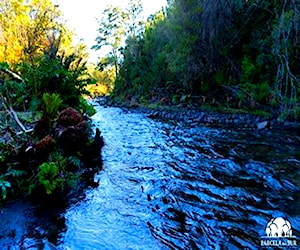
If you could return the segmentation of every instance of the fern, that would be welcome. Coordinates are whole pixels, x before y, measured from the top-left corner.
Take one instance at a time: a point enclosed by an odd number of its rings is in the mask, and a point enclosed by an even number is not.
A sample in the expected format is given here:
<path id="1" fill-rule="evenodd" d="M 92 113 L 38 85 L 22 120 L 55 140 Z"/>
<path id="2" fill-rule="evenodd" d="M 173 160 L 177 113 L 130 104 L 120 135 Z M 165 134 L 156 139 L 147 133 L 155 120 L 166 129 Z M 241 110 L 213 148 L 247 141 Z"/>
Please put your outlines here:
<path id="1" fill-rule="evenodd" d="M 68 156 L 68 160 L 70 163 L 71 164 L 76 167 L 79 168 L 81 167 L 81 161 L 78 157 L 74 156 L 70 156 L 69 158 Z"/>
<path id="2" fill-rule="evenodd" d="M 9 181 L 5 180 L 5 178 L 7 175 L 5 174 L 1 176 L 0 177 L 0 186 L 2 193 L 1 191 L 2 197 L 2 199 L 6 199 L 7 195 L 7 188 L 10 188 L 11 187 L 11 183 Z"/>
<path id="3" fill-rule="evenodd" d="M 80 97 L 79 100 L 80 111 L 83 113 L 84 113 L 91 117 L 92 116 L 97 113 L 96 112 L 96 111 L 92 104 L 91 106 L 83 97 Z"/>
<path id="4" fill-rule="evenodd" d="M 54 118 L 57 114 L 58 110 L 62 103 L 62 100 L 59 95 L 59 94 L 52 93 L 54 94 L 46 93 L 44 93 L 42 98 L 44 103 L 44 115 L 50 120 Z"/>
<path id="5" fill-rule="evenodd" d="M 27 173 L 26 172 L 26 171 L 21 170 L 9 169 L 7 173 L 4 175 L 6 176 L 19 177 Z"/>
<path id="6" fill-rule="evenodd" d="M 62 181 L 62 179 L 58 177 L 58 175 L 59 171 L 57 165 L 53 162 L 49 162 L 51 163 L 44 163 L 39 167 L 39 171 L 37 176 L 40 184 L 44 186 L 45 189 L 47 194 L 50 195 L 55 189 L 59 187 Z"/>

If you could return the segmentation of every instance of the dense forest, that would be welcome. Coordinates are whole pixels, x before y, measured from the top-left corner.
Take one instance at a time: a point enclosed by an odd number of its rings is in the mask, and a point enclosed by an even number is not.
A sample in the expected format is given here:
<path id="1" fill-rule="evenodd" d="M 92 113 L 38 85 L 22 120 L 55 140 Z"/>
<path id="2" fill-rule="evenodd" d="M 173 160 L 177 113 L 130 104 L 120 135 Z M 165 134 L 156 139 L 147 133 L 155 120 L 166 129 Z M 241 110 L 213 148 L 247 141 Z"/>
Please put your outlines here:
<path id="1" fill-rule="evenodd" d="M 149 17 L 146 23 L 141 22 L 139 17 L 142 10 L 141 1 L 131 1 L 131 8 L 122 12 L 119 8 L 110 6 L 103 14 L 104 18 L 99 21 L 100 27 L 98 31 L 96 50 L 108 45 L 111 49 L 109 55 L 102 58 L 99 64 L 100 68 L 114 68 L 117 75 L 112 95 L 120 100 L 147 104 L 152 103 L 175 105 L 182 103 L 199 103 L 202 107 L 219 108 L 230 110 L 239 109 L 250 111 L 265 111 L 274 114 L 282 120 L 288 117 L 299 117 L 300 71 L 300 2 L 293 0 L 275 1 L 247 0 L 193 0 L 189 1 L 179 0 L 170 0 L 166 8 Z M 124 47 L 121 39 L 126 33 L 126 42 Z"/>

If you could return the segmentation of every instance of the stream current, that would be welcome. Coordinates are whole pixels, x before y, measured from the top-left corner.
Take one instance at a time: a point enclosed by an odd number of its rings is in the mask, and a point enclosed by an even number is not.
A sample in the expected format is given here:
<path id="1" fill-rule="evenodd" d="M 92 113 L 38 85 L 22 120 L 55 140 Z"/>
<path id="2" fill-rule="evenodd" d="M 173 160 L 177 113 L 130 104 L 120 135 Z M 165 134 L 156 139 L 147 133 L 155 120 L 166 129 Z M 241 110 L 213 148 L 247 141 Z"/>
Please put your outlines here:
<path id="1" fill-rule="evenodd" d="M 265 236 L 267 224 L 272 218 L 283 217 L 291 223 L 293 236 L 300 237 L 300 134 L 295 130 L 272 130 L 268 131 L 242 130 L 236 127 L 207 127 L 186 122 L 176 123 L 149 119 L 143 114 L 113 107 L 104 107 L 94 103 L 97 113 L 92 117 L 94 129 L 98 126 L 106 142 L 102 153 L 105 168 L 94 178 L 100 183 L 97 188 L 87 190 L 84 198 L 66 210 L 64 214 L 64 228 L 57 232 L 57 238 L 52 245 L 49 238 L 43 249 L 70 249 L 74 250 L 111 249 L 255 249 L 260 248 L 261 238 Z M 19 249 L 16 243 L 15 248 L 4 248 L 7 238 L 3 236 L 0 240 L 1 249 Z M 24 231 L 19 243 L 24 245 L 24 237 L 28 240 Z M 35 225 L 36 228 L 47 230 L 43 225 Z"/>

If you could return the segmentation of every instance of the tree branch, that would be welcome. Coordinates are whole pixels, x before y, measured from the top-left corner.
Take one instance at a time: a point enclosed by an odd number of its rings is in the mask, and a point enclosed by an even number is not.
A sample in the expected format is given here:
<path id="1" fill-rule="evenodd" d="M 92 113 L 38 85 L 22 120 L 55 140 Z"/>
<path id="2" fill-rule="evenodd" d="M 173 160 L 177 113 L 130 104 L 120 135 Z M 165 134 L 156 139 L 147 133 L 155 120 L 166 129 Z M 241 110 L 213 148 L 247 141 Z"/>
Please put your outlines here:
<path id="1" fill-rule="evenodd" d="M 15 80 L 17 80 L 21 82 L 24 82 L 24 80 L 17 74 L 5 68 L 1 67 L 0 66 L 0 71 L 1 71 L 9 75 L 10 76 Z"/>
<path id="2" fill-rule="evenodd" d="M 32 129 L 26 129 L 25 127 L 19 119 L 16 113 L 10 105 L 9 107 L 5 104 L 4 99 L 2 95 L 3 100 L 3 104 L 6 110 L 12 117 L 23 131 L 26 133 L 32 132 L 34 130 Z M 21 133 L 16 133 L 19 134 Z"/>

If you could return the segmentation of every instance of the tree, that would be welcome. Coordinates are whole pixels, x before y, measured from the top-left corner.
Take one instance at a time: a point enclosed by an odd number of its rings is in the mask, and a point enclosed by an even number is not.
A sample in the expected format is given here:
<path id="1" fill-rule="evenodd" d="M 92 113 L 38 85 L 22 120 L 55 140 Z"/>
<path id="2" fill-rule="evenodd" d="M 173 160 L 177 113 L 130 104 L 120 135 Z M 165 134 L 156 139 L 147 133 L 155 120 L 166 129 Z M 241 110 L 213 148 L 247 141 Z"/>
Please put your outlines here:
<path id="1" fill-rule="evenodd" d="M 129 31 L 123 53 L 124 57 L 120 66 L 120 73 L 116 81 L 114 94 L 129 97 L 135 96 L 137 100 L 152 100 L 153 94 L 159 99 L 164 96 L 175 103 L 188 97 L 201 97 L 204 102 L 209 99 L 214 104 L 221 105 L 221 103 L 237 108 L 256 109 L 267 105 L 277 109 L 285 110 L 287 114 L 299 113 L 300 77 L 299 65 L 300 59 L 299 41 L 300 13 L 300 2 L 295 0 L 290 1 L 226 0 L 170 0 L 168 8 L 164 11 L 159 12 L 149 18 L 144 30 L 133 37 Z"/>
<path id="2" fill-rule="evenodd" d="M 275 56 L 277 63 L 277 74 L 276 81 L 274 85 L 275 95 L 276 93 L 276 99 L 280 104 L 283 110 L 288 111 L 284 114 L 286 115 L 293 112 L 300 117 L 300 107 L 296 105 L 300 103 L 300 69 L 295 65 L 299 65 L 300 59 L 300 51 L 299 47 L 300 41 L 300 3 L 297 1 L 290 1 L 284 0 L 276 14 L 276 19 L 272 34 L 273 42 L 272 51 Z"/>
<path id="3" fill-rule="evenodd" d="M 114 93 L 120 93 L 124 91 L 128 93 L 134 93 L 138 98 L 141 97 L 145 99 L 154 98 L 158 97 L 166 81 L 166 76 L 169 75 L 166 71 L 167 70 L 166 63 L 166 52 L 168 49 L 168 42 L 164 34 L 165 24 L 164 20 L 166 14 L 162 11 L 160 11 L 149 18 L 145 25 L 144 32 L 139 34 L 138 36 L 134 35 L 129 35 L 126 41 L 126 45 L 123 51 L 124 60 L 121 65 L 120 72 L 116 82 Z M 148 96 L 143 96 L 143 93 L 148 93 Z"/>
<path id="4" fill-rule="evenodd" d="M 25 109 L 30 106 L 37 110 L 40 106 L 41 98 L 44 92 L 57 93 L 61 95 L 65 105 L 78 105 L 80 95 L 86 92 L 84 88 L 86 84 L 90 82 L 90 76 L 88 75 L 85 63 L 86 55 L 86 49 L 81 43 L 75 46 L 71 46 L 72 34 L 62 22 L 61 18 L 61 14 L 57 7 L 49 0 L 4 0 L 0 2 L 0 32 L 2 32 L 0 39 L 0 61 L 10 64 L 7 67 L 20 74 L 24 80 L 21 84 L 11 81 L 4 81 L 4 84 L 0 86 L 5 93 L 8 101 L 13 104 L 18 108 L 18 103 Z M 26 106 L 24 101 L 26 98 Z"/>
<path id="5" fill-rule="evenodd" d="M 143 22 L 141 14 L 143 10 L 143 8 L 141 0 L 130 0 L 128 6 L 125 10 L 125 12 L 126 20 L 125 18 L 126 23 L 127 37 L 131 37 L 140 35 L 143 30 L 144 24 L 144 20 Z"/>
<path id="6" fill-rule="evenodd" d="M 30 24 L 30 18 L 28 15 L 29 11 L 29 7 L 24 5 L 22 0 L 4 0 L 0 2 L 0 50 L 0 61 L 4 62 L 15 63 L 20 61 L 23 56 L 24 48 L 24 37 L 26 40 L 27 33 L 27 29 Z"/>
<path id="7" fill-rule="evenodd" d="M 43 50 L 49 45 L 49 39 L 56 37 L 61 36 L 64 31 L 64 28 L 60 21 L 61 14 L 57 7 L 48 0 L 33 0 L 29 1 L 19 0 L 3 0 L 0 3 L 1 14 L 0 12 L 0 30 L 2 34 L 0 38 L 0 61 L 5 61 L 11 63 L 17 63 L 23 60 L 31 60 L 33 64 L 33 58 L 43 54 Z"/>
<path id="8" fill-rule="evenodd" d="M 91 47 L 96 50 L 101 50 L 107 53 L 106 58 L 107 65 L 113 65 L 115 71 L 116 77 L 119 69 L 118 67 L 120 54 L 119 50 L 122 43 L 122 40 L 125 33 L 124 25 L 125 17 L 124 13 L 121 7 L 116 6 L 108 5 L 106 9 L 103 11 L 102 16 L 98 21 L 99 24 L 98 35 L 95 40 L 97 44 Z"/>

